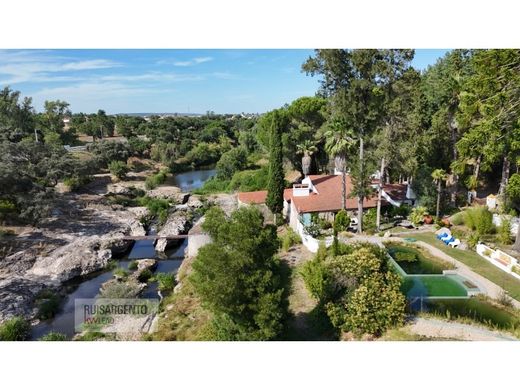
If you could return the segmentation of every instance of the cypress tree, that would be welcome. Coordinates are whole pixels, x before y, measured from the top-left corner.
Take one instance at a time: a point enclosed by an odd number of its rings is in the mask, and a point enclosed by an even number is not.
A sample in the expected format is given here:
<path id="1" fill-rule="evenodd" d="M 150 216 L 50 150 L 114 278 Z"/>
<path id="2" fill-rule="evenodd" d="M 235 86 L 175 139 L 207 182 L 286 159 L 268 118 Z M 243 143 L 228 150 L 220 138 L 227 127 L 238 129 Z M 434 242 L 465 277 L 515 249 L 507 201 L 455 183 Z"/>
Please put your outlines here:
<path id="1" fill-rule="evenodd" d="M 269 163 L 268 184 L 267 188 L 268 192 L 266 200 L 266 204 L 275 217 L 275 224 L 276 222 L 276 215 L 281 213 L 283 206 L 283 195 L 285 184 L 283 165 L 282 144 L 281 130 L 282 130 L 284 118 L 279 109 L 272 112 L 272 117 L 270 133 L 270 152 Z"/>

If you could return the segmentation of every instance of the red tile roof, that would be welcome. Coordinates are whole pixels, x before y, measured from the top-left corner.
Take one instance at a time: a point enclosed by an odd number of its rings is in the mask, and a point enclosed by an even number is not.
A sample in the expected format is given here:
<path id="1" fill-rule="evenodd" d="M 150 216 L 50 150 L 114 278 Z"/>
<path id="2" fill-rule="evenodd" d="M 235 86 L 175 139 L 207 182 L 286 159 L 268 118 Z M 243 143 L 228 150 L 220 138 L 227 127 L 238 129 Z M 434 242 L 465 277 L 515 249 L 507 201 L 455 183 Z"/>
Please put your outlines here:
<path id="1" fill-rule="evenodd" d="M 265 202 L 267 195 L 267 191 L 255 191 L 253 192 L 242 192 L 238 193 L 238 200 L 243 203 L 252 204 L 260 204 L 265 203 Z"/>
<path id="2" fill-rule="evenodd" d="M 384 192 L 386 192 L 393 200 L 400 201 L 406 200 L 407 184 L 384 184 L 383 186 Z"/>
<path id="3" fill-rule="evenodd" d="M 341 209 L 342 197 L 342 175 L 310 175 L 309 177 L 318 193 L 312 193 L 307 196 L 297 197 L 291 195 L 291 199 L 299 212 L 333 212 Z M 345 207 L 348 210 L 357 210 L 357 197 L 351 195 L 352 187 L 351 177 L 347 175 L 346 177 L 347 197 Z M 363 208 L 372 208 L 377 206 L 377 196 L 373 195 L 372 197 L 364 199 Z M 387 203 L 384 199 L 382 201 L 383 206 Z"/>
<path id="4" fill-rule="evenodd" d="M 333 212 L 341 209 L 342 187 L 342 179 L 341 175 L 311 175 L 310 178 L 318 193 L 311 193 L 307 196 L 293 196 L 293 189 L 289 188 L 284 190 L 284 198 L 287 202 L 292 201 L 300 213 L 305 212 L 325 212 L 329 211 Z M 242 203 L 253 204 L 264 203 L 267 195 L 267 191 L 256 191 L 254 192 L 243 192 L 238 194 L 238 198 Z M 346 202 L 346 209 L 357 210 L 357 197 L 348 195 Z M 377 195 L 369 198 L 365 198 L 363 205 L 364 208 L 372 208 L 377 206 Z M 351 178 L 347 175 L 346 179 L 347 193 L 350 194 L 352 187 Z M 388 203 L 383 199 L 381 204 L 385 205 Z"/>

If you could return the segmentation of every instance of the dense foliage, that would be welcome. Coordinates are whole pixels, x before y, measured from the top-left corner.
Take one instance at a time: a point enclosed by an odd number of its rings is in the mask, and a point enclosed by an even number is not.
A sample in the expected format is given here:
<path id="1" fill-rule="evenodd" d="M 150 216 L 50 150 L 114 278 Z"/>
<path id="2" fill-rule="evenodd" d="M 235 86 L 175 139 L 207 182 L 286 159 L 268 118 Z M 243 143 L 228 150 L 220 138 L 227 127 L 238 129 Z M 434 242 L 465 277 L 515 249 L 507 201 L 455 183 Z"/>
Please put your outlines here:
<path id="1" fill-rule="evenodd" d="M 213 208 L 208 211 L 202 227 L 211 237 L 213 242 L 201 248 L 193 265 L 192 281 L 196 291 L 202 302 L 214 315 L 213 326 L 213 337 L 220 340 L 269 340 L 277 338 L 280 334 L 286 314 L 286 305 L 284 299 L 283 274 L 279 260 L 274 257 L 279 245 L 274 225 L 264 225 L 264 219 L 259 210 L 253 207 L 243 207 L 233 212 L 228 218 L 220 208 Z"/>
<path id="2" fill-rule="evenodd" d="M 352 332 L 358 336 L 366 333 L 378 335 L 390 328 L 402 324 L 404 319 L 405 303 L 405 297 L 400 291 L 401 279 L 388 269 L 386 253 L 376 246 L 368 244 L 358 244 L 350 246 L 341 245 L 337 255 L 327 254 L 323 248 L 313 260 L 305 264 L 302 273 L 306 285 L 310 293 L 316 298 L 333 325 L 338 331 L 347 332 Z"/>

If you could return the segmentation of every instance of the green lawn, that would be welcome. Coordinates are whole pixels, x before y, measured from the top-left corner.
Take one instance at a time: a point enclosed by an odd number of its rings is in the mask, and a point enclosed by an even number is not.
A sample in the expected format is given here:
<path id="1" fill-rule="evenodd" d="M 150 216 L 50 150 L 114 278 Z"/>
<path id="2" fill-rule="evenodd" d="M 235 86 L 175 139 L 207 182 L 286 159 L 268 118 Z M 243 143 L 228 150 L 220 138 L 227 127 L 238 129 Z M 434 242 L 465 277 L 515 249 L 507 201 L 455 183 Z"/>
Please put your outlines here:
<path id="1" fill-rule="evenodd" d="M 419 233 L 407 236 L 427 243 L 441 250 L 452 257 L 470 267 L 475 272 L 479 274 L 505 289 L 509 294 L 512 297 L 517 300 L 520 300 L 520 281 L 494 266 L 476 253 L 472 251 L 456 249 L 449 247 L 436 238 L 433 233 Z"/>

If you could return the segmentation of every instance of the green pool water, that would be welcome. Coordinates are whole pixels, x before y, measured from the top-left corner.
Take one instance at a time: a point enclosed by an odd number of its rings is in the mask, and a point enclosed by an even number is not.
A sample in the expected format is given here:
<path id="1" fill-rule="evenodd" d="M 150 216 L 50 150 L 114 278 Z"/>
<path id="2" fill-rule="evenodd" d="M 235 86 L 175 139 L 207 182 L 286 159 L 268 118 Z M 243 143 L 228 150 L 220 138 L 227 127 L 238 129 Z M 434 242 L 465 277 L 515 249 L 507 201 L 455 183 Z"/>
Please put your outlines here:
<path id="1" fill-rule="evenodd" d="M 447 275 L 443 274 L 444 270 L 453 269 L 452 265 L 442 260 L 426 254 L 421 250 L 407 246 L 395 244 L 388 244 L 387 249 L 391 258 L 390 262 L 396 271 L 402 278 L 401 291 L 409 298 L 421 297 L 434 298 L 465 298 L 469 296 L 468 289 L 464 284 L 464 279 L 457 275 Z M 397 262 L 394 257 L 397 252 L 402 252 L 415 255 L 418 260 L 413 262 L 403 261 Z"/>

